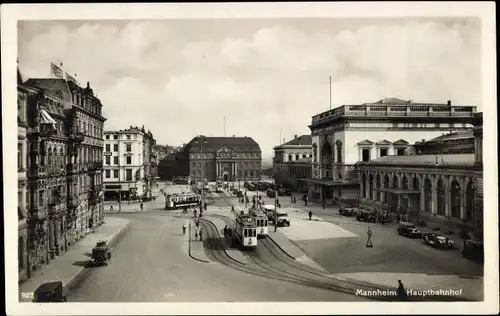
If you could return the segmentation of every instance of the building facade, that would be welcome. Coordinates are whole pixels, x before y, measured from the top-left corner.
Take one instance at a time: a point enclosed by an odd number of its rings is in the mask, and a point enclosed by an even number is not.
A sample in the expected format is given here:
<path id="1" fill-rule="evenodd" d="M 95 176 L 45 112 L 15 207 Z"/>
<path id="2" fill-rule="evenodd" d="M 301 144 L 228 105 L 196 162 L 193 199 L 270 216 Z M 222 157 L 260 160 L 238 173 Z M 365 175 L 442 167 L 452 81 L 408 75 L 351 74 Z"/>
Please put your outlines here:
<path id="1" fill-rule="evenodd" d="M 129 129 L 114 131 L 106 131 L 104 134 L 104 194 L 107 199 L 117 199 L 121 193 L 121 199 L 134 199 L 145 196 L 151 196 L 151 186 L 152 180 L 151 169 L 151 165 L 156 159 L 153 149 L 154 149 L 155 141 L 151 132 L 145 132 L 144 127 L 140 128 L 130 126 Z"/>
<path id="2" fill-rule="evenodd" d="M 36 270 L 54 258 L 103 222 L 103 210 L 101 194 L 102 186 L 101 170 L 102 166 L 102 130 L 105 119 L 102 115 L 102 105 L 98 98 L 94 96 L 89 84 L 85 89 L 70 81 L 63 79 L 41 78 L 43 79 L 29 79 L 24 85 L 33 91 L 27 99 L 28 145 L 29 150 L 28 167 L 28 227 L 29 271 Z"/>
<path id="3" fill-rule="evenodd" d="M 197 136 L 189 142 L 178 156 L 178 173 L 174 176 L 190 176 L 192 180 L 197 181 L 204 179 L 208 181 L 256 181 L 261 179 L 261 153 L 260 146 L 250 137 L 213 137 Z"/>
<path id="4" fill-rule="evenodd" d="M 480 198 L 477 193 L 478 188 L 482 188 L 482 177 L 483 173 L 481 151 L 482 137 L 481 133 L 464 132 L 447 134 L 425 142 L 416 143 L 416 152 L 425 152 L 425 154 L 413 154 L 402 156 L 388 156 L 376 159 L 372 161 L 358 163 L 360 172 L 360 190 L 362 194 L 360 201 L 360 208 L 371 210 L 386 210 L 398 216 L 407 214 L 410 221 L 418 222 L 422 221 L 443 227 L 449 231 L 464 231 L 472 233 L 476 239 L 483 239 L 482 204 L 475 201 Z M 477 113 L 474 123 L 476 132 L 482 128 L 482 113 Z"/>
<path id="5" fill-rule="evenodd" d="M 305 183 L 303 176 L 307 176 L 311 174 L 311 172 L 304 172 L 303 168 L 307 164 L 307 168 L 311 169 L 312 145 L 312 140 L 311 135 L 303 135 L 299 137 L 296 134 L 293 139 L 281 145 L 274 147 L 273 170 L 275 182 L 280 185 L 303 191 L 305 186 L 307 189 L 307 180 Z"/>
<path id="6" fill-rule="evenodd" d="M 28 152 L 27 133 L 28 129 L 27 120 L 27 115 L 28 97 L 31 92 L 29 88 L 24 86 L 19 71 L 18 72 L 17 90 L 18 114 L 17 123 L 18 133 L 17 154 L 18 176 L 18 272 L 19 280 L 22 281 L 26 280 L 29 276 L 28 261 L 28 232 L 27 213 L 28 207 L 27 202 L 28 196 L 28 175 L 27 171 L 28 165 L 27 158 Z"/>
<path id="7" fill-rule="evenodd" d="M 359 173 L 355 165 L 359 161 L 367 162 L 380 157 L 395 155 L 404 155 L 409 144 L 436 137 L 448 132 L 471 131 L 473 116 L 476 111 L 476 106 L 453 106 L 450 101 L 444 104 L 419 103 L 392 98 L 388 98 L 377 102 L 358 105 L 344 105 L 317 115 L 313 116 L 310 127 L 312 138 L 312 178 L 310 182 L 310 194 L 313 198 L 322 199 L 332 198 L 340 202 L 355 203 L 359 198 Z"/>

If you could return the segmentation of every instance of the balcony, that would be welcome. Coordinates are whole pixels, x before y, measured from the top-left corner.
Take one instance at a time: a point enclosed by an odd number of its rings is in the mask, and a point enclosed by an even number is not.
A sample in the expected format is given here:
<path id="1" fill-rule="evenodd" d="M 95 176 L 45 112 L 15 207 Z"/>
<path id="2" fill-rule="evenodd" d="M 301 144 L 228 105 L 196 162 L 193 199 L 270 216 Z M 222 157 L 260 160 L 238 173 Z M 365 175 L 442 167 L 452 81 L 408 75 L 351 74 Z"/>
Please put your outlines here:
<path id="1" fill-rule="evenodd" d="M 30 214 L 29 221 L 38 221 L 47 218 L 47 212 L 46 208 L 42 207 L 37 207 L 30 210 Z"/>
<path id="2" fill-rule="evenodd" d="M 77 132 L 70 135 L 70 140 L 75 143 L 80 143 L 84 141 L 85 139 L 85 135 L 81 132 Z"/>

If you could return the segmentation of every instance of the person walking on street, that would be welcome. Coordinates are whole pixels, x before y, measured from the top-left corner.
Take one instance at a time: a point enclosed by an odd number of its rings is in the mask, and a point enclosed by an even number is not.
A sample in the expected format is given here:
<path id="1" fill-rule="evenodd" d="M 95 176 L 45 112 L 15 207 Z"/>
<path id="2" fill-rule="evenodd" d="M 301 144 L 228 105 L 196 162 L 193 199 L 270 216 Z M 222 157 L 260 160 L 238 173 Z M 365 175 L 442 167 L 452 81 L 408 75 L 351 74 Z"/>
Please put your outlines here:
<path id="1" fill-rule="evenodd" d="M 324 199 L 323 197 L 322 204 L 322 208 L 325 209 L 326 201 L 325 197 Z"/>
<path id="2" fill-rule="evenodd" d="M 311 222 L 312 218 L 312 211 L 310 210 L 308 214 L 309 215 L 309 219 Z"/>
<path id="3" fill-rule="evenodd" d="M 183 224 L 182 228 L 183 234 L 184 237 L 186 233 L 186 227 L 187 229 L 186 224 Z"/>
<path id="4" fill-rule="evenodd" d="M 293 199 L 293 203 L 296 204 L 296 197 L 294 195 Z"/>
<path id="5" fill-rule="evenodd" d="M 407 294 L 405 290 L 404 286 L 401 280 L 398 280 L 398 285 L 397 294 L 399 299 L 401 300 L 405 300 L 407 296 Z"/>
<path id="6" fill-rule="evenodd" d="M 199 231 L 200 241 L 202 241 L 202 233 L 203 231 L 201 227 Z"/>
<path id="7" fill-rule="evenodd" d="M 143 204 L 141 201 L 140 206 L 141 211 L 143 211 Z"/>
<path id="8" fill-rule="evenodd" d="M 195 227 L 195 240 L 199 239 L 198 238 L 198 227 Z"/>
<path id="9" fill-rule="evenodd" d="M 196 217 L 197 213 L 197 211 L 195 208 L 193 212 L 194 213 L 194 217 Z"/>
<path id="10" fill-rule="evenodd" d="M 307 206 L 308 202 L 308 197 L 309 196 L 305 195 L 304 202 L 305 202 L 305 206 Z"/>
<path id="11" fill-rule="evenodd" d="M 113 206 L 111 203 L 110 208 L 110 212 L 113 212 L 114 211 Z"/>

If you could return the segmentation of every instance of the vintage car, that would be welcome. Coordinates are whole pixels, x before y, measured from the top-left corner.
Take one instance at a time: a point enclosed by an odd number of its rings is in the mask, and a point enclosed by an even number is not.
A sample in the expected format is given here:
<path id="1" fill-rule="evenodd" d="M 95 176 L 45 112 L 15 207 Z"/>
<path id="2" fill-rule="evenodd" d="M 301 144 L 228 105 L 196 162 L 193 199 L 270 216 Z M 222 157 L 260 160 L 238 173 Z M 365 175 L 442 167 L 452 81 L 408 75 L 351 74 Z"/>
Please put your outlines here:
<path id="1" fill-rule="evenodd" d="M 463 257 L 477 262 L 480 263 L 484 263 L 484 246 L 482 242 L 473 240 L 464 240 L 464 247 L 461 252 Z"/>
<path id="2" fill-rule="evenodd" d="M 267 189 L 266 193 L 268 197 L 274 198 L 276 195 L 276 194 L 275 190 L 274 190 L 270 188 L 268 189 Z"/>
<path id="3" fill-rule="evenodd" d="M 453 241 L 446 237 L 445 236 L 434 233 L 426 233 L 422 235 L 424 242 L 424 243 L 437 248 L 444 248 L 444 249 L 448 248 L 452 248 L 455 246 L 454 245 Z"/>
<path id="4" fill-rule="evenodd" d="M 356 214 L 356 218 L 358 221 L 362 221 L 371 223 L 375 223 L 376 222 L 376 218 L 375 215 L 369 212 L 365 212 L 361 211 Z"/>
<path id="5" fill-rule="evenodd" d="M 111 260 L 111 253 L 108 248 L 106 241 L 98 241 L 96 245 L 92 250 L 92 252 L 91 265 L 96 266 L 100 266 L 104 265 L 107 266 L 109 261 Z"/>
<path id="6" fill-rule="evenodd" d="M 61 281 L 51 282 L 45 283 L 41 285 L 35 290 L 33 302 L 40 302 L 38 303 L 47 302 L 66 302 L 67 300 L 64 294 L 63 286 Z"/>
<path id="7" fill-rule="evenodd" d="M 279 196 L 291 196 L 292 194 L 292 193 L 289 189 L 282 188 L 278 189 L 278 192 L 277 192 Z"/>
<path id="8" fill-rule="evenodd" d="M 408 222 L 400 222 L 397 230 L 399 235 L 404 236 L 411 238 L 422 238 L 422 232 L 415 228 L 415 224 Z"/>
<path id="9" fill-rule="evenodd" d="M 355 210 L 352 206 L 348 205 L 342 205 L 341 207 L 340 205 L 339 211 L 340 215 L 344 216 L 348 216 L 350 217 L 355 216 L 356 211 Z"/>

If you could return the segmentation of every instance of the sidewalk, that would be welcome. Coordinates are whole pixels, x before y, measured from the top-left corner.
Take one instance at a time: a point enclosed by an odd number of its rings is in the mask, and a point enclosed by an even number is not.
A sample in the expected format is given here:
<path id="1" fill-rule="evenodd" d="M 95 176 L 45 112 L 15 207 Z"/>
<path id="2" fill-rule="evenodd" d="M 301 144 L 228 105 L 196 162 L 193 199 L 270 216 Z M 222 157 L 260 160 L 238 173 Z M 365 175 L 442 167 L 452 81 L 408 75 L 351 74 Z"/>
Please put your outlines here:
<path id="1" fill-rule="evenodd" d="M 198 239 L 195 239 L 195 226 L 194 221 L 191 221 L 190 230 L 188 224 L 188 232 L 185 236 L 189 244 L 188 247 L 188 253 L 191 258 L 197 261 L 199 261 L 205 263 L 210 263 L 210 261 L 206 254 L 204 250 L 203 243 L 203 241 L 200 241 L 198 235 Z M 206 234 L 205 232 L 203 238 L 206 238 Z"/>
<path id="2" fill-rule="evenodd" d="M 96 229 L 94 233 L 90 233 L 77 243 L 73 244 L 67 252 L 56 258 L 37 272 L 34 276 L 19 285 L 19 298 L 20 302 L 32 300 L 21 299 L 21 292 L 33 292 L 43 283 L 54 281 L 62 281 L 66 293 L 76 286 L 92 269 L 84 267 L 87 261 L 90 260 L 92 249 L 98 241 L 105 240 L 110 248 L 114 246 L 124 234 L 130 226 L 130 221 L 123 219 L 106 217 L 104 224 Z"/>

